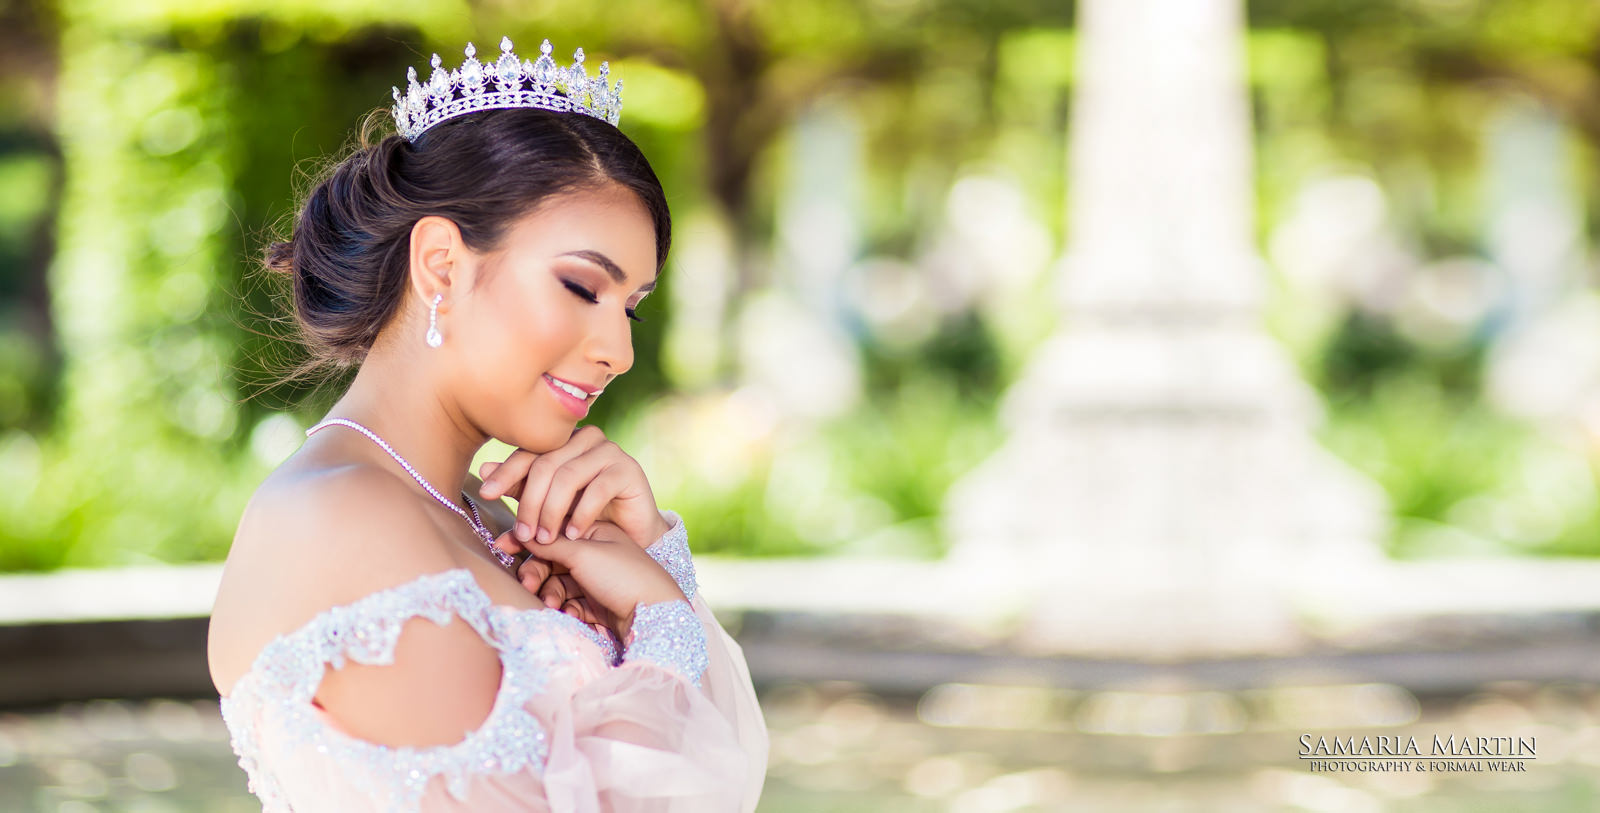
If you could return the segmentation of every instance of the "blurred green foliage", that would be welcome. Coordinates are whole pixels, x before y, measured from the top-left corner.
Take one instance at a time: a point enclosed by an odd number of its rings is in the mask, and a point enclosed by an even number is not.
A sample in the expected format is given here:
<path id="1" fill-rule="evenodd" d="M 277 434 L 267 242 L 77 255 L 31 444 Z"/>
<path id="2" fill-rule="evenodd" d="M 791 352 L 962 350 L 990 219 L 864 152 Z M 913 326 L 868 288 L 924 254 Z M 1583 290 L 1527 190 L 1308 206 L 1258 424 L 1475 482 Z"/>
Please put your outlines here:
<path id="1" fill-rule="evenodd" d="M 754 555 L 840 554 L 928 558 L 946 549 L 937 524 L 944 493 L 959 475 L 976 465 L 1000 441 L 988 399 L 970 399 L 948 379 L 935 376 L 914 376 L 876 394 L 871 407 L 805 430 L 790 432 L 755 448 L 726 448 L 710 443 L 716 458 L 699 465 L 682 465 L 709 436 L 727 430 L 726 414 L 718 411 L 697 421 L 674 409 L 666 413 L 676 431 L 686 433 L 685 444 L 666 455 L 673 469 L 646 464 L 650 470 L 663 472 L 652 480 L 659 503 L 680 512 L 695 527 L 696 551 Z M 612 435 L 627 449 L 642 447 L 663 430 L 663 424 L 627 422 Z M 732 476 L 721 467 L 738 460 Z"/>
<path id="2" fill-rule="evenodd" d="M 772 257 L 788 129 L 821 99 L 843 102 L 862 134 L 861 252 L 915 261 L 946 227 L 945 194 L 960 177 L 981 172 L 1012 179 L 1058 249 L 1064 241 L 1065 150 L 1076 44 L 1071 4 L 1033 0 L 835 0 L 486 4 L 330 0 L 314 3 L 33 1 L 0 10 L 18 53 L 0 87 L 0 395 L 0 571 L 221 558 L 247 496 L 343 384 L 276 381 L 297 359 L 280 292 L 254 273 L 262 247 L 284 224 L 307 177 L 346 148 L 360 115 L 382 105 L 406 66 L 504 32 L 522 44 L 543 37 L 608 56 L 629 85 L 623 126 L 651 156 L 681 224 L 697 212 L 729 225 L 736 302 L 783 279 Z M 1484 123 L 1510 98 L 1533 98 L 1553 112 L 1578 141 L 1582 190 L 1596 189 L 1594 145 L 1600 138 L 1600 7 L 1582 0 L 1273 0 L 1249 3 L 1248 71 L 1257 127 L 1258 229 L 1265 244 L 1308 179 L 1334 166 L 1369 174 L 1384 188 L 1392 221 L 1428 256 L 1485 252 Z M 689 518 L 701 549 L 745 554 L 856 553 L 933 556 L 945 549 L 936 522 L 945 488 L 999 443 L 994 403 L 1052 313 L 1044 295 L 1017 304 L 1007 315 L 971 310 L 941 319 L 934 334 L 906 345 L 861 332 L 862 405 L 848 414 L 744 441 L 729 436 L 734 364 L 721 358 L 710 380 L 673 381 L 660 355 L 675 314 L 661 304 L 635 332 L 638 362 L 592 416 L 627 448 L 649 449 L 659 500 Z M 1484 331 L 1442 347 L 1417 344 L 1382 314 L 1310 308 L 1284 293 L 1267 316 L 1329 402 L 1325 442 L 1386 487 L 1400 519 L 1390 550 L 1405 557 L 1484 549 L 1600 555 L 1593 466 L 1575 468 L 1546 431 L 1498 414 L 1483 399 Z M 1600 207 L 1586 206 L 1584 228 L 1592 234 Z M 717 465 L 684 462 L 721 451 Z"/>

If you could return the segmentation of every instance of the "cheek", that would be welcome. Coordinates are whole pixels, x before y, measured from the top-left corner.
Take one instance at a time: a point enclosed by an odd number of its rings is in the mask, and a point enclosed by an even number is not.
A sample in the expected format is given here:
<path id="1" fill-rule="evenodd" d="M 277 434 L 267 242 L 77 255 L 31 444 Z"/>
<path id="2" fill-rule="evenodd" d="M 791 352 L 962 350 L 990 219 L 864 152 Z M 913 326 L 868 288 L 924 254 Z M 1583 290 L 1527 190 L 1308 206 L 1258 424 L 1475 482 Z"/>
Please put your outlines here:
<path id="1" fill-rule="evenodd" d="M 552 371 L 569 352 L 578 328 L 578 321 L 570 308 L 546 306 L 521 313 L 514 320 L 526 360 L 536 362 L 527 373 L 536 377 L 545 372 Z"/>
<path id="2" fill-rule="evenodd" d="M 565 352 L 579 327 L 580 320 L 577 307 L 568 303 L 552 302 L 547 299 L 521 312 L 516 318 L 521 330 L 529 343 L 546 348 L 558 353 Z"/>
<path id="3" fill-rule="evenodd" d="M 525 398 L 528 388 L 542 384 L 540 375 L 555 368 L 570 350 L 579 326 L 579 315 L 557 297 L 519 290 L 495 293 L 490 307 L 473 326 L 484 363 L 477 369 L 482 383 L 493 391 L 505 391 L 509 385 L 515 391 L 507 393 L 516 399 Z"/>
<path id="4" fill-rule="evenodd" d="M 508 292 L 473 316 L 471 349 L 467 349 L 467 390 L 475 393 L 473 411 L 492 436 L 511 445 L 542 453 L 562 447 L 570 438 L 572 425 L 540 391 L 546 387 L 542 373 L 563 370 L 563 362 L 572 351 L 582 315 L 550 298 L 516 298 Z"/>

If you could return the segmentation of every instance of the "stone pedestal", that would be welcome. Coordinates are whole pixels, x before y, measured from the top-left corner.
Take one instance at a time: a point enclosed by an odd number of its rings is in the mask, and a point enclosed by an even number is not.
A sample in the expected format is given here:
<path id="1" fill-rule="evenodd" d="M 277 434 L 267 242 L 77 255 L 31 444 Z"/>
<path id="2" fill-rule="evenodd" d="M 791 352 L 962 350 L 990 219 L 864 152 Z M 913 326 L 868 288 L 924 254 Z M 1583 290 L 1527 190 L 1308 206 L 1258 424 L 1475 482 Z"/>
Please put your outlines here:
<path id="1" fill-rule="evenodd" d="M 1058 269 L 1062 329 L 1041 347 L 1002 403 L 1006 445 L 951 489 L 946 512 L 953 564 L 1038 595 L 1024 626 L 1026 640 L 1039 647 L 1168 655 L 1255 649 L 1286 643 L 1298 636 L 1282 589 L 1291 570 L 1365 567 L 1376 562 L 1385 509 L 1381 491 L 1317 446 L 1310 432 L 1320 418 L 1319 404 L 1281 347 L 1265 333 L 1258 317 L 1264 268 L 1253 246 L 1250 123 L 1243 78 L 1242 11 L 1240 0 L 1083 0 L 1079 5 L 1079 77 L 1071 133 L 1068 249 Z"/>

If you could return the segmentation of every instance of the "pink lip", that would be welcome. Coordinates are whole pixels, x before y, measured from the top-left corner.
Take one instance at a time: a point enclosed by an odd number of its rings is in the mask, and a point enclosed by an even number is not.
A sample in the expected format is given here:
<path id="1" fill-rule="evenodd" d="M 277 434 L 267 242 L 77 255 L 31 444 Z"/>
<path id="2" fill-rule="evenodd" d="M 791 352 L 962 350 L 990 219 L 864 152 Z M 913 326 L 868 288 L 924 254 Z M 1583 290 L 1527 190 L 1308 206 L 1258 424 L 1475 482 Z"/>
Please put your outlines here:
<path id="1" fill-rule="evenodd" d="M 589 407 L 587 399 L 578 399 L 557 387 L 545 376 L 541 376 L 548 388 L 569 412 L 579 419 L 586 417 Z"/>

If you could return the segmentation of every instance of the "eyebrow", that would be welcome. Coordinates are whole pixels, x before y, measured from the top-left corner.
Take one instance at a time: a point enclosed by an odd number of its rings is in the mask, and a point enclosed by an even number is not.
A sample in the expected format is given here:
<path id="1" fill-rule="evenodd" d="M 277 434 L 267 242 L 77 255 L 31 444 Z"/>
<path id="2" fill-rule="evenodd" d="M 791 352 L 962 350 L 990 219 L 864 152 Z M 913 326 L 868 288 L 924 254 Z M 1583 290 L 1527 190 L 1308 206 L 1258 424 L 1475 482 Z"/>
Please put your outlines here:
<path id="1" fill-rule="evenodd" d="M 604 254 L 593 250 L 579 250 L 557 255 L 565 257 L 569 256 L 586 260 L 602 268 L 618 284 L 625 284 L 627 276 L 617 264 Z M 654 280 L 640 288 L 640 292 L 649 292 L 654 290 L 656 284 Z"/>

